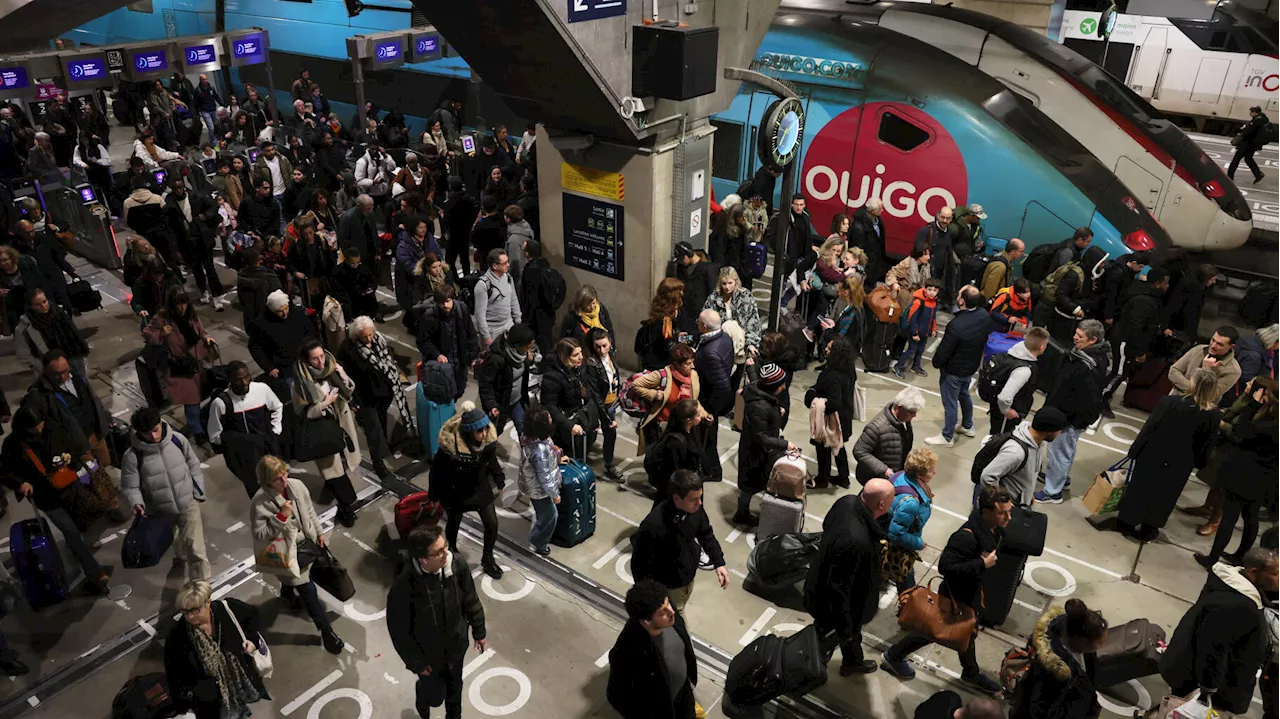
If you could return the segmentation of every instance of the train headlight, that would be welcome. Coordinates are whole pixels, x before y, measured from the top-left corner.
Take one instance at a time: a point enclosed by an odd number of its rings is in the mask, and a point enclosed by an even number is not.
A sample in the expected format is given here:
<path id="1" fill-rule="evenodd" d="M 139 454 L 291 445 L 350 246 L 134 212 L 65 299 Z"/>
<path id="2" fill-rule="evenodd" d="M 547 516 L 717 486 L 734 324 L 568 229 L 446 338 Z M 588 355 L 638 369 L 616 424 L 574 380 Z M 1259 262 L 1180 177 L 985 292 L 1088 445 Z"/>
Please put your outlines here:
<path id="1" fill-rule="evenodd" d="M 1215 180 L 1209 180 L 1204 182 L 1199 183 L 1198 188 L 1207 198 L 1215 200 L 1225 196 L 1225 191 L 1220 184 Z"/>
<path id="2" fill-rule="evenodd" d="M 1148 251 L 1155 248 L 1156 244 L 1148 234 L 1143 229 L 1137 229 L 1124 236 L 1123 241 L 1128 248 L 1134 251 Z"/>

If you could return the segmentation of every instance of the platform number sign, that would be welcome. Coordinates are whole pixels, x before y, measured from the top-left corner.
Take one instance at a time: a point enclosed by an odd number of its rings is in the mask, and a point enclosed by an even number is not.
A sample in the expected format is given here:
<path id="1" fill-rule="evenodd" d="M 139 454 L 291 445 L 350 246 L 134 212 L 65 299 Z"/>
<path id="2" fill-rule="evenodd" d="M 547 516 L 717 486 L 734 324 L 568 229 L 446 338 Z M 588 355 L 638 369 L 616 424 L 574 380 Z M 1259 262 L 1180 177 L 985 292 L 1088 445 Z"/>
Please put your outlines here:
<path id="1" fill-rule="evenodd" d="M 572 23 L 626 15 L 626 0 L 566 0 L 568 4 L 568 22 Z"/>

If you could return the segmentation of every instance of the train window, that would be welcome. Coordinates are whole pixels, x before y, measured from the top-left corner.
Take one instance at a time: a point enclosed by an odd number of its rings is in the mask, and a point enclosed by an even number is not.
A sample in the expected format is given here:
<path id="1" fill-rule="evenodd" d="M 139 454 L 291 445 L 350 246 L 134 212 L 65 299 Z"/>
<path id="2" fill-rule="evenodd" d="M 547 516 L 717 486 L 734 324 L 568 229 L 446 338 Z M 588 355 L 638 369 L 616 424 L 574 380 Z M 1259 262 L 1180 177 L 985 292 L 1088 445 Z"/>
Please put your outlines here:
<path id="1" fill-rule="evenodd" d="M 877 138 L 882 141 L 904 152 L 910 152 L 929 140 L 930 136 L 928 132 L 906 119 L 890 111 L 886 111 L 881 114 Z"/>
<path id="2" fill-rule="evenodd" d="M 736 181 L 743 180 L 741 164 L 743 131 L 743 124 L 712 119 L 711 123 L 716 129 L 713 139 L 712 166 L 712 177 Z"/>
<path id="3" fill-rule="evenodd" d="M 1049 121 L 1025 100 L 1006 90 L 992 97 L 984 103 L 984 108 L 1004 124 L 1007 129 L 1041 153 L 1058 169 L 1065 170 L 1078 167 L 1083 157 L 1091 157 L 1086 149 L 1055 123 Z"/>

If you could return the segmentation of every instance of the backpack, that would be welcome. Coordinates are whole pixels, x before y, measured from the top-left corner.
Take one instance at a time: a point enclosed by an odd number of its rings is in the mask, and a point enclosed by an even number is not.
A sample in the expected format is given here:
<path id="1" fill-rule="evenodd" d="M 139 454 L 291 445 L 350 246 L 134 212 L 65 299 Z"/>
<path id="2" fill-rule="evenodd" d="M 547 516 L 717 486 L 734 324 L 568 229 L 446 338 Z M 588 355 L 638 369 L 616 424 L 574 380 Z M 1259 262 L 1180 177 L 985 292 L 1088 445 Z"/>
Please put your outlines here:
<path id="1" fill-rule="evenodd" d="M 1033 367 L 1033 362 L 1012 357 L 1006 352 L 991 355 L 985 360 L 979 370 L 978 377 L 978 394 L 981 399 L 989 403 L 995 403 L 1000 393 L 1014 370 L 1020 367 Z"/>
<path id="2" fill-rule="evenodd" d="M 1001 663 L 999 674 L 999 682 L 1003 688 L 1003 697 L 1014 712 L 1018 711 L 1025 700 L 1025 679 L 1029 674 L 1036 657 L 1036 651 L 1033 643 L 1028 643 L 1024 648 L 1014 648 L 1007 651 Z"/>
<path id="3" fill-rule="evenodd" d="M 1078 262 L 1067 262 L 1055 270 L 1044 280 L 1039 301 L 1043 303 L 1054 303 L 1060 284 L 1068 273 L 1074 273 L 1078 275 L 1079 286 L 1084 287 L 1084 270 Z"/>
<path id="4" fill-rule="evenodd" d="M 1259 148 L 1267 144 L 1275 143 L 1280 141 L 1280 131 L 1275 122 L 1269 121 L 1260 129 L 1256 137 L 1257 143 Z"/>
<path id="5" fill-rule="evenodd" d="M 794 455 L 784 454 L 774 462 L 767 481 L 766 491 L 771 494 L 789 499 L 803 501 L 806 496 L 806 482 L 808 475 L 805 461 L 798 453 Z"/>
<path id="6" fill-rule="evenodd" d="M 1056 252 L 1064 247 L 1063 243 L 1039 244 L 1027 255 L 1022 264 L 1022 273 L 1024 278 L 1031 282 L 1043 282 L 1050 272 L 1050 265 Z"/>
<path id="7" fill-rule="evenodd" d="M 558 310 L 563 304 L 566 298 L 567 290 L 566 284 L 562 274 L 557 270 L 553 268 L 546 272 L 543 295 L 544 304 L 547 308 Z"/>
<path id="8" fill-rule="evenodd" d="M 971 480 L 975 485 L 981 483 L 981 477 L 982 473 L 998 454 L 1005 443 L 1010 441 L 1017 442 L 1022 446 L 1021 442 L 1014 437 L 1014 432 L 1010 431 L 993 436 L 978 452 L 973 459 L 971 470 Z M 1024 455 L 1022 461 L 1012 473 L 1017 473 L 1025 467 L 1029 454 L 1023 445 Z"/>
<path id="9" fill-rule="evenodd" d="M 430 360 L 419 364 L 419 378 L 422 383 L 424 395 L 430 400 L 439 404 L 446 404 L 453 401 L 457 388 L 456 378 L 451 366 L 434 360 Z"/>
<path id="10" fill-rule="evenodd" d="M 623 382 L 619 395 L 621 410 L 629 416 L 643 420 L 650 413 L 651 409 L 647 401 L 634 391 L 633 385 L 636 380 L 653 372 L 658 372 L 660 379 L 659 388 L 665 393 L 668 385 L 669 377 L 666 369 L 644 371 L 633 374 Z"/>
<path id="11" fill-rule="evenodd" d="M 742 182 L 737 188 L 735 192 L 744 203 L 750 199 L 754 177 L 752 177 Z"/>

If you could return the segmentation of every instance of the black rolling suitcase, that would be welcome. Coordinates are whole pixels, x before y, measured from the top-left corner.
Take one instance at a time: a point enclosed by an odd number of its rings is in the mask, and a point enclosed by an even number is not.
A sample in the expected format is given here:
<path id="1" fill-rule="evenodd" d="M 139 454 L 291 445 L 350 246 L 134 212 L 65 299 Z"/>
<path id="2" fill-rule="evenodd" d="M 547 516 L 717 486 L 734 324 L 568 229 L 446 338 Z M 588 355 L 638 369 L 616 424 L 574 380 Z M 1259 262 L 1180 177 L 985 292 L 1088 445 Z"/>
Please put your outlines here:
<path id="1" fill-rule="evenodd" d="M 141 356 L 134 361 L 139 387 L 149 407 L 162 408 L 169 404 L 165 394 L 163 380 L 158 369 L 150 367 Z"/>
<path id="2" fill-rule="evenodd" d="M 862 357 L 865 370 L 869 372 L 887 372 L 896 358 L 893 356 L 894 341 L 898 333 L 898 325 L 894 323 L 873 322 L 871 322 L 862 346 Z"/>
<path id="3" fill-rule="evenodd" d="M 1094 684 L 1099 689 L 1152 675 L 1159 671 L 1160 647 L 1167 636 L 1162 628 L 1146 619 L 1135 619 L 1125 624 L 1109 628 L 1103 647 L 1096 652 Z"/>
<path id="4" fill-rule="evenodd" d="M 102 295 L 85 280 L 75 280 L 68 285 L 68 292 L 73 309 L 81 313 L 96 310 L 102 308 Z"/>
<path id="5" fill-rule="evenodd" d="M 1017 588 L 1021 583 L 1027 559 L 1024 555 L 998 550 L 996 564 L 984 571 L 982 580 L 983 602 L 977 612 L 980 625 L 991 627 L 998 626 L 1005 622 L 1013 606 Z"/>

